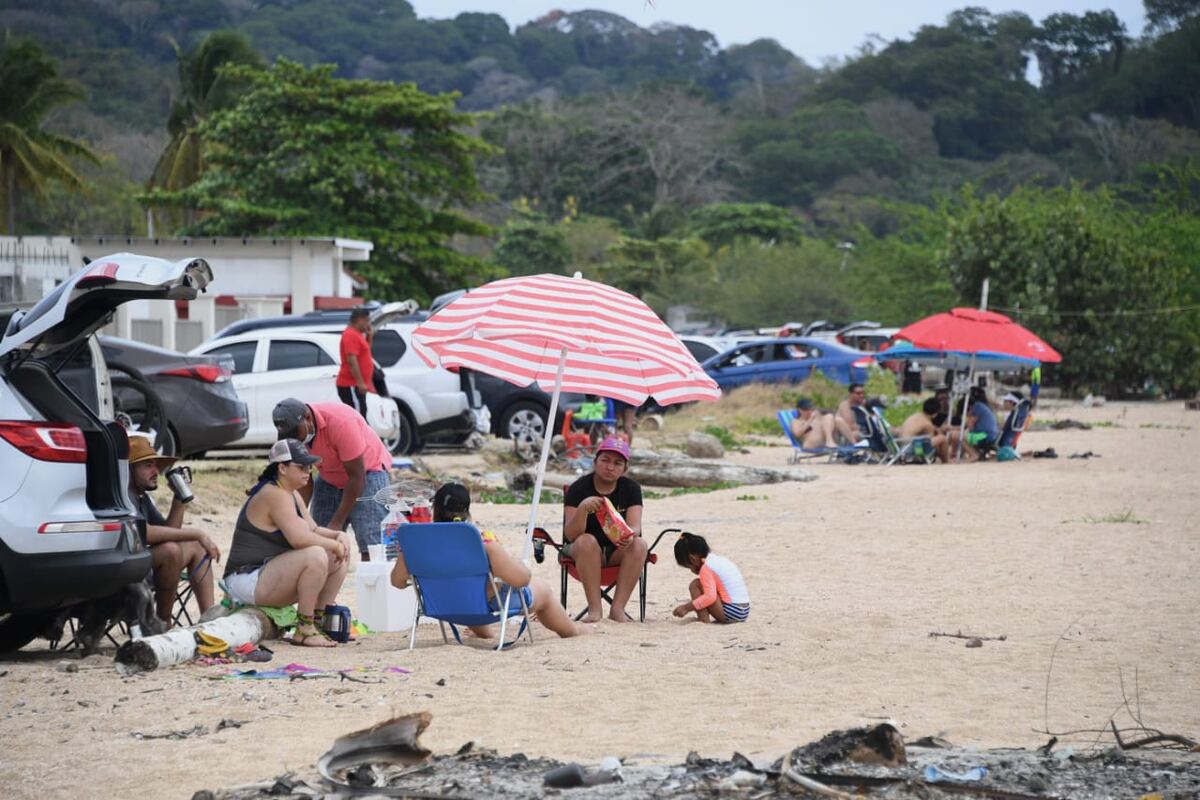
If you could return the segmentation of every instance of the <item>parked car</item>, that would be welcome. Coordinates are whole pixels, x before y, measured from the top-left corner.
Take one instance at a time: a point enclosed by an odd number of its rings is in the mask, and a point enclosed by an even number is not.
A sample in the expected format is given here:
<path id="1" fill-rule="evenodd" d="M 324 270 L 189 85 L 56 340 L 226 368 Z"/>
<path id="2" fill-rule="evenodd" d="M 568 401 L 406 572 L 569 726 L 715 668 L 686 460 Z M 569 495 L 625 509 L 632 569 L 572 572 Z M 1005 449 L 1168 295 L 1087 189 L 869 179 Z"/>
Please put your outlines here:
<path id="1" fill-rule="evenodd" d="M 801 382 L 817 371 L 838 383 L 866 382 L 867 368 L 872 360 L 869 354 L 839 344 L 806 337 L 787 337 L 756 341 L 740 345 L 705 361 L 701 366 L 724 390 L 754 382 Z"/>
<path id="2" fill-rule="evenodd" d="M 456 392 L 462 392 L 469 409 L 487 406 L 491 433 L 506 439 L 540 436 L 545 432 L 551 396 L 535 384 L 520 387 L 489 375 L 468 370 L 454 373 L 427 365 L 409 349 L 412 331 L 430 314 L 416 309 L 411 300 L 400 303 L 374 305 L 371 319 L 375 332 L 372 343 L 372 353 L 385 374 L 389 389 L 415 424 L 417 431 L 416 449 L 422 439 L 446 439 L 455 443 L 464 439 L 472 430 L 459 424 L 460 413 Z M 342 331 L 349 320 L 349 310 L 311 313 L 304 315 L 243 320 L 222 330 L 212 341 L 241 333 L 281 328 L 335 333 Z M 560 398 L 560 409 L 577 408 L 585 399 L 583 395 L 564 393 Z M 416 409 L 421 405 L 431 405 L 414 397 L 428 390 L 436 401 L 426 420 Z M 459 290 L 439 298 L 446 303 L 465 292 Z M 560 410 L 554 428 L 561 426 L 562 414 Z"/>
<path id="3" fill-rule="evenodd" d="M 249 426 L 247 405 L 238 395 L 232 382 L 233 359 L 210 356 L 190 356 L 161 347 L 110 336 L 99 336 L 103 357 L 111 370 L 115 372 L 113 391 L 118 412 L 127 415 L 130 428 L 157 431 L 156 419 L 166 419 L 159 447 L 161 452 L 184 457 L 202 455 L 205 451 L 227 446 L 245 436 Z"/>
<path id="4" fill-rule="evenodd" d="M 192 299 L 213 279 L 210 267 L 200 258 L 175 262 L 123 253 L 96 260 L 41 299 L 33 308 L 8 315 L 0 342 L 0 498 L 0 651 L 19 649 L 41 633 L 62 609 L 108 598 L 128 584 L 139 581 L 150 571 L 151 555 L 143 543 L 142 528 L 128 497 L 128 437 L 122 425 L 97 413 L 107 405 L 103 358 L 88 340 L 119 304 L 136 299 Z"/>
<path id="5" fill-rule="evenodd" d="M 228 445 L 232 447 L 265 446 L 275 442 L 278 434 L 271 419 L 275 404 L 286 398 L 294 397 L 310 403 L 339 402 L 335 382 L 339 368 L 339 336 L 335 334 L 284 329 L 279 330 L 265 329 L 209 342 L 193 350 L 190 354 L 232 358 L 232 383 L 238 394 L 246 403 L 249 423 L 245 435 Z M 398 407 L 389 399 L 373 393 L 367 395 L 367 422 L 392 448 L 397 447 L 403 425 Z"/>
<path id="6" fill-rule="evenodd" d="M 737 345 L 738 341 L 732 337 L 725 337 L 690 335 L 682 335 L 678 337 L 684 345 L 698 362 L 702 363 L 713 356 L 723 352 Z M 762 338 L 756 335 L 751 338 L 756 340 Z"/>

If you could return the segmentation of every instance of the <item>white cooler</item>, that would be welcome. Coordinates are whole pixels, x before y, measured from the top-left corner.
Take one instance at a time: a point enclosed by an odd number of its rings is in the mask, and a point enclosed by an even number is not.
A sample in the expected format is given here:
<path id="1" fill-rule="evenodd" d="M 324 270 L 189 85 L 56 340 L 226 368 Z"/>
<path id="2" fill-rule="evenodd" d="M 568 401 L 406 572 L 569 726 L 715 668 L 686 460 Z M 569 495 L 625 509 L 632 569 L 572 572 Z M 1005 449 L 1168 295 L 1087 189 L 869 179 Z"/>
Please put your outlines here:
<path id="1" fill-rule="evenodd" d="M 355 617 L 375 632 L 394 632 L 407 631 L 412 627 L 417 608 L 415 589 L 411 586 L 401 590 L 391 586 L 390 577 L 394 562 L 359 562 L 355 572 L 356 600 Z"/>

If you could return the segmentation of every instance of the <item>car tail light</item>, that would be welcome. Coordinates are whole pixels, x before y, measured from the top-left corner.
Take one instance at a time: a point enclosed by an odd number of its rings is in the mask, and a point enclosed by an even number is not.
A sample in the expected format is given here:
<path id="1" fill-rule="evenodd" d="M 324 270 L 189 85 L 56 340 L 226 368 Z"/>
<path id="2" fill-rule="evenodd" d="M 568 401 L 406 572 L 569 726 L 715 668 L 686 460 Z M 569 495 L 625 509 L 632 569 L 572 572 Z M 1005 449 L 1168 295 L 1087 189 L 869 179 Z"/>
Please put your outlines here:
<path id="1" fill-rule="evenodd" d="M 232 372 L 225 364 L 202 364 L 193 366 L 164 370 L 161 374 L 194 379 L 210 383 L 218 383 L 227 381 L 231 378 Z"/>
<path id="2" fill-rule="evenodd" d="M 118 532 L 122 530 L 122 523 L 116 522 L 79 521 L 81 522 L 74 522 L 43 523 L 38 529 L 38 533 L 43 534 L 66 533 L 87 533 Z"/>
<path id="3" fill-rule="evenodd" d="M 92 264 L 87 273 L 79 278 L 76 282 L 76 286 L 82 286 L 94 284 L 99 285 L 104 285 L 116 282 L 116 275 L 119 265 L 114 262 L 100 262 L 102 263 Z"/>
<path id="4" fill-rule="evenodd" d="M 38 460 L 56 462 L 85 463 L 87 454 L 86 444 L 81 429 L 77 426 L 61 423 L 10 421 L 2 421 L 0 425 L 0 437 L 27 455 Z"/>
<path id="5" fill-rule="evenodd" d="M 871 357 L 863 357 L 852 362 L 852 367 L 859 368 L 868 368 L 872 364 L 873 360 Z"/>

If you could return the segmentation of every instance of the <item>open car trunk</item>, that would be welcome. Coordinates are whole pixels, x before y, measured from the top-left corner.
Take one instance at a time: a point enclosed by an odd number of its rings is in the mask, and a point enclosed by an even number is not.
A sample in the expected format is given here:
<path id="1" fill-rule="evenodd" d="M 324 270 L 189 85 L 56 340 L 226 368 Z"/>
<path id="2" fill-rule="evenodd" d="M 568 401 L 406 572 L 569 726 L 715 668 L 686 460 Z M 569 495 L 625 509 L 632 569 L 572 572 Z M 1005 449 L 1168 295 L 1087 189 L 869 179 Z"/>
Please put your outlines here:
<path id="1" fill-rule="evenodd" d="M 128 458 L 129 447 L 126 432 L 118 423 L 101 419 L 83 398 L 69 387 L 58 374 L 79 348 L 87 347 L 86 338 L 105 323 L 119 304 L 137 299 L 193 299 L 212 281 L 212 271 L 203 259 L 187 259 L 176 262 L 124 253 L 96 260 L 46 296 L 27 312 L 15 312 L 8 321 L 0 346 L 0 367 L 9 382 L 32 407 L 41 420 L 76 425 L 82 432 L 86 445 L 86 502 L 99 519 L 128 515 L 132 510 L 126 494 L 127 470 L 121 462 Z"/>

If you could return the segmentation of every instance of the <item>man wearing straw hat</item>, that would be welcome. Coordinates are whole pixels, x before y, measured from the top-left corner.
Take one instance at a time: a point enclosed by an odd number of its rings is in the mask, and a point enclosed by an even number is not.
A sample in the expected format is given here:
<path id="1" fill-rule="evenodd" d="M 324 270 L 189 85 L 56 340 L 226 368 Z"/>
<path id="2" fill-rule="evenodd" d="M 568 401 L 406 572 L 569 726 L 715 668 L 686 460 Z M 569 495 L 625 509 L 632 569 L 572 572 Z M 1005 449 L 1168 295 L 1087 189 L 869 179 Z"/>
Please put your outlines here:
<path id="1" fill-rule="evenodd" d="M 212 562 L 220 560 L 220 550 L 208 535 L 196 529 L 182 527 L 185 501 L 176 493 L 166 517 L 159 511 L 149 494 L 157 489 L 159 474 L 166 471 L 178 459 L 157 454 L 147 437 L 130 435 L 129 470 L 130 474 L 129 495 L 146 524 L 146 542 L 151 550 L 156 611 L 160 619 L 170 623 L 181 571 L 186 567 L 201 613 L 214 605 Z"/>

